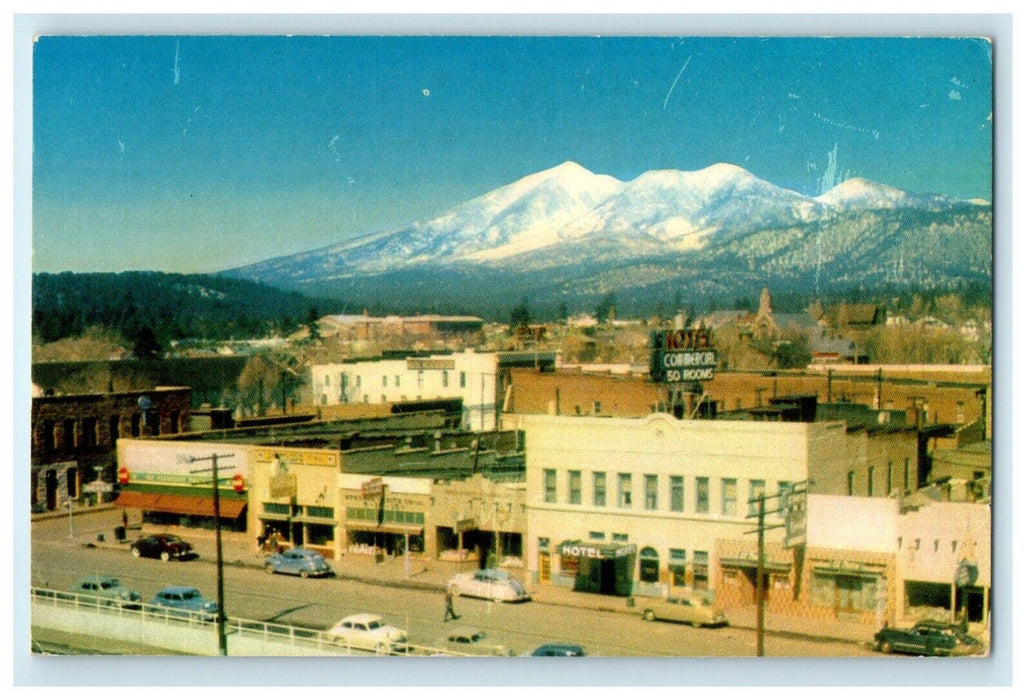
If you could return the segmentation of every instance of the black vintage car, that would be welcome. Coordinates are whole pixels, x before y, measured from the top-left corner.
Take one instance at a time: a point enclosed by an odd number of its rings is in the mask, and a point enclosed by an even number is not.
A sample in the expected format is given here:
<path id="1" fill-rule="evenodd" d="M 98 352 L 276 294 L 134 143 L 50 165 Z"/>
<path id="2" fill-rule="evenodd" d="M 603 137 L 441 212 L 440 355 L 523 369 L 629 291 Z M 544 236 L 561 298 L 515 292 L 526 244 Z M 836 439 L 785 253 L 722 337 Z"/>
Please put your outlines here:
<path id="1" fill-rule="evenodd" d="M 927 656 L 954 656 L 980 654 L 984 652 L 984 646 L 980 641 L 969 635 L 958 625 L 932 620 L 926 620 L 917 623 L 909 629 L 904 629 L 885 627 L 875 634 L 874 641 L 876 648 L 885 653 L 897 652 Z"/>
<path id="2" fill-rule="evenodd" d="M 134 557 L 145 557 L 158 558 L 164 561 L 175 559 L 182 560 L 197 557 L 191 544 L 172 534 L 153 534 L 141 538 L 132 543 L 130 550 Z"/>

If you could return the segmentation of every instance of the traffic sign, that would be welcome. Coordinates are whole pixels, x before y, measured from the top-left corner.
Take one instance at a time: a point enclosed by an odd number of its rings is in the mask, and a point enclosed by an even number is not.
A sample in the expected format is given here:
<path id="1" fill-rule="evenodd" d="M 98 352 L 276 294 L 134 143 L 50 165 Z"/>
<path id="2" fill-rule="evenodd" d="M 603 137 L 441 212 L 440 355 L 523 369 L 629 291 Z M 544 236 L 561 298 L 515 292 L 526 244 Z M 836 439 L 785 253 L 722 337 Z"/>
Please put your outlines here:
<path id="1" fill-rule="evenodd" d="M 234 490 L 238 493 L 243 492 L 245 485 L 244 477 L 239 473 L 232 476 L 232 486 Z"/>
<path id="2" fill-rule="evenodd" d="M 125 485 L 129 482 L 130 478 L 130 474 L 129 470 L 125 467 L 120 467 L 118 470 L 118 480 L 119 484 Z"/>

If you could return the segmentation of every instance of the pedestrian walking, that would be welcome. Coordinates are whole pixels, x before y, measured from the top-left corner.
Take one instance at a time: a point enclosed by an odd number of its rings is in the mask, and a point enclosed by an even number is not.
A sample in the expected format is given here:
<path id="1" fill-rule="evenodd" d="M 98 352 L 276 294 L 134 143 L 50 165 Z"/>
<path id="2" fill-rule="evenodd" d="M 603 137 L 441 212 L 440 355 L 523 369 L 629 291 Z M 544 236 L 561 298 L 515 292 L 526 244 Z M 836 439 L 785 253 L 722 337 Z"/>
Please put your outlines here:
<path id="1" fill-rule="evenodd" d="M 454 594 L 452 588 L 447 588 L 445 596 L 445 608 L 444 623 L 454 619 L 459 619 L 459 616 L 455 613 L 454 606 Z"/>

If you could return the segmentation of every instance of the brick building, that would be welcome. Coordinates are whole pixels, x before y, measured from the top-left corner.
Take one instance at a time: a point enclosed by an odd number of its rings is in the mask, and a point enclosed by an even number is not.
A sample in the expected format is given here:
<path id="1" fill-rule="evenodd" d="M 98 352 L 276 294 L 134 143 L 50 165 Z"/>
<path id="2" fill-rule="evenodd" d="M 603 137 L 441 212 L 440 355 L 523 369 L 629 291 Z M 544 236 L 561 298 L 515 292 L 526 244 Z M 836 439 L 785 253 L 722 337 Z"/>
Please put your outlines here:
<path id="1" fill-rule="evenodd" d="M 82 498 L 82 485 L 98 479 L 113 483 L 115 479 L 115 445 L 120 437 L 156 436 L 181 433 L 188 429 L 191 409 L 191 389 L 187 387 L 156 387 L 152 390 L 64 395 L 41 395 L 32 397 L 31 418 L 31 503 L 51 510 L 57 508 L 60 500 Z"/>

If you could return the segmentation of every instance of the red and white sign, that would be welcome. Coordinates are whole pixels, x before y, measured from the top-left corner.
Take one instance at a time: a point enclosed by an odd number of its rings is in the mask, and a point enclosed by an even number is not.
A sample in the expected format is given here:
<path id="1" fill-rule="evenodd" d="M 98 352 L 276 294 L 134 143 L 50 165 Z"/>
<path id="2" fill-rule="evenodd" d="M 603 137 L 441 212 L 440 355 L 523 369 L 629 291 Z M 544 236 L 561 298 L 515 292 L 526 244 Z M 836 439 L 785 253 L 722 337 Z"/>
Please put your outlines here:
<path id="1" fill-rule="evenodd" d="M 118 480 L 119 484 L 125 485 L 129 482 L 130 478 L 130 474 L 129 470 L 125 467 L 120 467 L 117 472 Z"/>
<path id="2" fill-rule="evenodd" d="M 232 486 L 234 490 L 238 493 L 243 492 L 245 485 L 244 477 L 239 473 L 232 476 Z"/>

